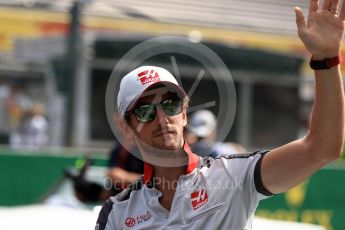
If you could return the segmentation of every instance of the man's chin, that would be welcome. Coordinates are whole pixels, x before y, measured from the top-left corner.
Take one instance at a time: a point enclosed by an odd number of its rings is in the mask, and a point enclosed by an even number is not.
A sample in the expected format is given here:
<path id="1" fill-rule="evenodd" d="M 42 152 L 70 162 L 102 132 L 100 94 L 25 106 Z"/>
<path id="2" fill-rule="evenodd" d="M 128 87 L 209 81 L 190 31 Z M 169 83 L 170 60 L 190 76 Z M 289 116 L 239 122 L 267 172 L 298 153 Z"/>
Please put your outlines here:
<path id="1" fill-rule="evenodd" d="M 156 136 L 151 139 L 151 143 L 150 144 L 151 146 L 156 148 L 170 150 L 179 148 L 178 147 L 177 143 L 176 139 L 177 139 L 175 136 L 171 135 L 159 135 L 161 136 Z"/>
<path id="2" fill-rule="evenodd" d="M 155 139 L 150 143 L 140 142 L 139 141 L 138 146 L 142 147 L 140 149 L 146 153 L 150 155 L 154 154 L 162 155 L 162 154 L 166 156 L 170 155 L 171 153 L 175 153 L 181 150 L 182 149 L 182 145 L 177 142 L 176 140 L 171 139 L 169 140 Z"/>
<path id="3" fill-rule="evenodd" d="M 158 146 L 147 148 L 143 151 L 142 156 L 144 161 L 149 163 L 153 165 L 167 167 L 177 167 L 186 165 L 186 156 L 188 155 L 181 155 L 181 148 L 182 147 L 178 148 L 175 146 L 169 146 L 163 145 L 165 146 Z"/>
<path id="4" fill-rule="evenodd" d="M 149 155 L 161 158 L 169 158 L 174 156 L 178 152 L 181 150 L 181 149 L 182 148 L 175 144 L 170 144 L 164 143 L 166 144 L 158 143 L 153 143 L 149 145 L 146 145 L 144 148 L 144 152 L 148 155 Z"/>
<path id="5" fill-rule="evenodd" d="M 182 148 L 175 144 L 154 144 L 151 146 L 155 149 L 160 150 L 173 151 L 177 151 L 181 149 Z"/>
<path id="6" fill-rule="evenodd" d="M 164 150 L 177 150 L 181 149 L 181 146 L 175 138 L 167 138 L 165 139 L 156 139 L 158 140 L 153 139 L 151 145 L 156 148 Z"/>

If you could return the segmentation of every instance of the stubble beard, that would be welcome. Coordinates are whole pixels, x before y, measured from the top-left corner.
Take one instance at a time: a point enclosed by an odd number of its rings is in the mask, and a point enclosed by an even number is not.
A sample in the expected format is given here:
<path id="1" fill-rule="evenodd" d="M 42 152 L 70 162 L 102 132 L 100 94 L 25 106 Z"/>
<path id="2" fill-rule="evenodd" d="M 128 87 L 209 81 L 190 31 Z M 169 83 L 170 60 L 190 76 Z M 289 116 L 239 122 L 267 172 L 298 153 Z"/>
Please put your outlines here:
<path id="1" fill-rule="evenodd" d="M 152 145 L 146 143 L 137 137 L 136 136 L 135 140 L 138 147 L 142 156 L 144 161 L 150 163 L 151 165 L 164 166 L 169 166 L 174 167 L 181 166 L 185 164 L 187 155 L 184 153 L 183 146 L 184 141 L 183 138 L 180 140 L 176 140 L 177 145 L 173 146 L 160 145 L 156 145 L 152 144 Z"/>

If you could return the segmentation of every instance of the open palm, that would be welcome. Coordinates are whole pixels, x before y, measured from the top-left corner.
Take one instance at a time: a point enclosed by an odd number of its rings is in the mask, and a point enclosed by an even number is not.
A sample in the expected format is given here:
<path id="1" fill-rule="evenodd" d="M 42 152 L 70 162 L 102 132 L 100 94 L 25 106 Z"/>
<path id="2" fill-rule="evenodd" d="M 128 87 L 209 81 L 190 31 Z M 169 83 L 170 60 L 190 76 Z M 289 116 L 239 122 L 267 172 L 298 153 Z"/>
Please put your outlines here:
<path id="1" fill-rule="evenodd" d="M 295 8 L 296 15 L 296 19 L 298 30 L 299 36 L 307 49 L 311 53 L 315 59 L 321 59 L 330 58 L 338 55 L 339 53 L 344 32 L 344 26 L 345 8 L 344 3 L 341 9 L 339 15 L 332 12 L 337 10 L 339 1 L 335 0 L 325 0 L 322 7 L 320 7 L 317 0 L 311 0 L 310 2 L 309 13 L 308 18 L 306 23 L 302 12 L 300 8 Z"/>

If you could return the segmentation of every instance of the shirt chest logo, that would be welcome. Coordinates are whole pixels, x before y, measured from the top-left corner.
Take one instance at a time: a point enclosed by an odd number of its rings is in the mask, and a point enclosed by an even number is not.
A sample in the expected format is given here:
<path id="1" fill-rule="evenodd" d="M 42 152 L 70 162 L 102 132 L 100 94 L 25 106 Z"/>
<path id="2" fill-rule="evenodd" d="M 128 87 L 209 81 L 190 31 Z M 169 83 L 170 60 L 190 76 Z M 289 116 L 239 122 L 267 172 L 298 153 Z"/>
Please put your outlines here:
<path id="1" fill-rule="evenodd" d="M 125 224 L 128 228 L 129 227 L 133 227 L 136 223 L 135 219 L 131 217 L 127 218 L 126 217 Z"/>
<path id="2" fill-rule="evenodd" d="M 208 195 L 206 191 L 206 189 L 201 189 L 201 190 L 191 193 L 191 202 L 193 209 L 194 210 L 195 210 L 201 207 L 207 203 L 208 201 Z"/>
<path id="3" fill-rule="evenodd" d="M 151 214 L 148 210 L 147 212 L 141 215 L 137 216 L 137 223 L 139 224 L 143 223 L 147 221 L 151 218 Z"/>

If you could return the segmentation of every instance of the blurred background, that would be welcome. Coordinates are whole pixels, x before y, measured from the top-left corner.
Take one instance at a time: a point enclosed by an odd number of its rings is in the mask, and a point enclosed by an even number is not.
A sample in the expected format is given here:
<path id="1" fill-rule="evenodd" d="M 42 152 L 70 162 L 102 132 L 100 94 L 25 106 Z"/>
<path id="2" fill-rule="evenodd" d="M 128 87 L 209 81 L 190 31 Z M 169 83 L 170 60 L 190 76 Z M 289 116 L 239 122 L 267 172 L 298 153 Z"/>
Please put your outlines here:
<path id="1" fill-rule="evenodd" d="M 269 149 L 303 136 L 306 132 L 314 94 L 313 74 L 308 67 L 309 56 L 297 36 L 293 6 L 299 6 L 307 13 L 308 1 L 297 0 L 285 1 L 263 0 L 220 0 L 210 1 L 154 0 L 150 1 L 130 0 L 58 0 L 0 0 L 0 206 L 6 207 L 0 216 L 8 212 L 9 207 L 40 204 L 56 191 L 65 177 L 66 168 L 82 169 L 87 159 L 92 159 L 92 166 L 107 166 L 110 150 L 116 141 L 108 122 L 105 109 L 105 94 L 107 83 L 114 67 L 124 54 L 140 42 L 162 35 L 172 35 L 187 38 L 192 43 L 202 43 L 215 52 L 231 72 L 236 87 L 237 103 L 235 122 L 225 141 L 239 143 L 248 150 Z M 318 172 L 307 181 L 289 192 L 264 201 L 259 206 L 257 215 L 268 218 L 319 224 L 330 230 L 345 230 L 344 216 L 345 212 L 345 162 L 339 160 Z M 176 56 L 183 83 L 187 90 L 191 88 L 199 71 L 198 64 L 188 58 Z M 206 101 L 210 98 L 219 96 L 212 77 L 205 77 L 197 87 L 192 98 L 192 104 L 197 105 Z M 156 58 L 154 63 L 172 70 L 171 59 Z M 210 110 L 217 114 L 219 108 L 211 106 Z M 340 54 L 345 61 L 344 52 Z"/>

